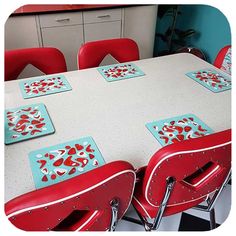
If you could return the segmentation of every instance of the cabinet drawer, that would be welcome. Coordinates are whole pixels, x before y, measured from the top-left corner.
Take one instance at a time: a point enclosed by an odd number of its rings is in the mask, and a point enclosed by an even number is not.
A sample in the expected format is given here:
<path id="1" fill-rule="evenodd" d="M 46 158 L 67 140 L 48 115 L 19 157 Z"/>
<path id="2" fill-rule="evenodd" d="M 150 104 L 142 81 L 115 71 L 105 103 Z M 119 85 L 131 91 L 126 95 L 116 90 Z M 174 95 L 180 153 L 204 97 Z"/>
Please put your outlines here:
<path id="1" fill-rule="evenodd" d="M 108 9 L 104 10 L 88 11 L 87 11 L 83 13 L 84 21 L 84 23 L 95 23 L 99 22 L 114 21 L 121 20 L 121 9 Z"/>
<path id="2" fill-rule="evenodd" d="M 69 13 L 55 13 L 51 14 L 39 15 L 40 24 L 41 28 L 48 27 L 61 26 L 70 25 L 83 24 L 82 13 L 80 12 L 73 12 Z"/>

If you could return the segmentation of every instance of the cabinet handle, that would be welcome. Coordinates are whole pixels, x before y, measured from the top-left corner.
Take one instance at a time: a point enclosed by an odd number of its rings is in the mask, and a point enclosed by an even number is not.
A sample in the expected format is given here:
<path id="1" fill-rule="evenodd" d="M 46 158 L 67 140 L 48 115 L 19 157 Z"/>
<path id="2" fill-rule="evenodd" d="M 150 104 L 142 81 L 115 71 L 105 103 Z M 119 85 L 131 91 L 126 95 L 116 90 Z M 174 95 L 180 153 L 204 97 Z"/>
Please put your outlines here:
<path id="1" fill-rule="evenodd" d="M 96 17 L 98 18 L 105 18 L 110 17 L 109 13 L 108 15 L 102 15 Z"/>
<path id="2" fill-rule="evenodd" d="M 61 19 L 56 19 L 56 22 L 61 22 L 70 21 L 70 18 L 65 18 Z"/>

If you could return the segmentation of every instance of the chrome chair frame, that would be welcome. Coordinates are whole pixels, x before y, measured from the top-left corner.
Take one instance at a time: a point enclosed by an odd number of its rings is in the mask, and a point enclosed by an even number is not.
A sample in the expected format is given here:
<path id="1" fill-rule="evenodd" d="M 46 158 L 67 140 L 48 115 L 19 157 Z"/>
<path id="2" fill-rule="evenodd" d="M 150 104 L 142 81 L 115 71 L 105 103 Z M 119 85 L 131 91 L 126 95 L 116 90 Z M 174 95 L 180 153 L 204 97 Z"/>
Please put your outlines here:
<path id="1" fill-rule="evenodd" d="M 118 223 L 118 211 L 119 203 L 118 199 L 113 199 L 110 203 L 112 215 L 111 220 L 110 226 L 108 231 L 115 231 L 116 228 Z"/>
<path id="2" fill-rule="evenodd" d="M 169 176 L 166 180 L 166 190 L 156 216 L 153 222 L 153 223 L 148 222 L 146 219 L 141 216 L 137 210 L 136 210 L 138 217 L 139 215 L 140 220 L 135 219 L 131 217 L 123 216 L 125 217 L 121 218 L 127 221 L 141 225 L 143 225 L 145 229 L 145 231 L 148 231 L 157 230 L 160 225 L 165 209 L 167 206 L 168 201 L 171 195 L 172 190 L 174 189 L 174 185 L 176 181 L 173 177 Z M 231 178 L 231 170 L 230 170 L 221 187 L 215 191 L 214 195 L 210 198 L 209 195 L 206 199 L 207 206 L 200 205 L 196 205 L 198 206 L 191 208 L 193 209 L 200 210 L 205 212 L 209 212 L 210 216 L 210 228 L 211 230 L 216 228 L 215 213 L 214 207 L 218 198 L 225 187 L 228 183 Z"/>
<path id="3" fill-rule="evenodd" d="M 219 197 L 221 193 L 228 183 L 230 181 L 231 177 L 231 170 L 230 170 L 220 189 L 217 189 L 214 194 L 210 199 L 209 195 L 206 200 L 208 206 L 198 205 L 192 209 L 201 210 L 199 211 L 209 212 L 210 216 L 210 228 L 211 230 L 216 228 L 215 213 L 214 207 L 216 203 L 216 202 Z"/>

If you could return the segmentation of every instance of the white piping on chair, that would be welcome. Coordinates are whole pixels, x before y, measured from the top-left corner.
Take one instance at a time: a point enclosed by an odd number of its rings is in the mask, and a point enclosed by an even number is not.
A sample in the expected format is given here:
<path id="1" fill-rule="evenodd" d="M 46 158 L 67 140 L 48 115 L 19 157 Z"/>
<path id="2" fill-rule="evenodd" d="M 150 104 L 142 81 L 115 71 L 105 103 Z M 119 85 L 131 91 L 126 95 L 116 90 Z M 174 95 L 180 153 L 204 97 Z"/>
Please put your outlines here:
<path id="1" fill-rule="evenodd" d="M 150 216 L 144 207 L 134 195 L 133 198 L 141 207 L 144 211 L 145 213 L 148 217 L 148 218 L 152 218 Z"/>
<path id="2" fill-rule="evenodd" d="M 30 207 L 23 209 L 17 211 L 12 213 L 7 216 L 9 218 L 15 215 L 31 210 L 37 209 L 42 207 L 46 207 L 60 202 L 63 201 L 65 201 L 77 196 L 78 196 L 95 188 L 107 182 L 113 178 L 118 177 L 116 176 L 121 175 L 127 173 L 132 173 L 134 176 L 134 184 L 136 179 L 135 176 L 135 172 L 131 170 L 126 170 L 117 173 L 104 180 L 97 184 L 93 186 L 78 193 L 76 193 L 67 197 L 62 198 L 48 203 L 43 204 L 36 206 Z M 133 190 L 134 192 L 134 188 L 133 186 Z M 131 198 L 132 200 L 132 197 Z"/>
<path id="3" fill-rule="evenodd" d="M 155 171 L 161 164 L 163 162 L 167 159 L 175 155 L 185 154 L 190 153 L 200 152 L 209 150 L 221 147 L 227 145 L 231 143 L 231 141 L 228 142 L 214 146 L 210 147 L 211 148 L 206 148 L 194 150 L 182 151 L 170 154 L 165 157 L 159 162 L 156 165 L 153 169 L 149 178 L 147 184 L 145 191 L 145 198 L 150 205 L 154 207 L 159 207 L 155 205 L 150 202 L 148 198 L 148 190 L 150 183 L 151 180 Z"/>
<path id="4" fill-rule="evenodd" d="M 211 191 L 213 192 L 208 193 L 205 195 L 198 198 L 197 198 L 191 200 L 180 203 L 178 203 L 167 205 L 167 207 L 172 207 L 180 205 L 189 203 L 195 201 L 196 201 L 203 198 L 208 198 L 208 196 L 216 191 L 216 190 Z M 152 219 L 145 208 L 144 207 L 138 200 L 137 198 L 133 196 L 133 198 L 141 207 L 144 211 L 147 216 L 151 219 Z M 156 208 L 160 206 L 154 206 Z"/>
<path id="5" fill-rule="evenodd" d="M 98 210 L 96 210 L 87 220 L 86 222 L 85 222 L 77 229 L 74 231 L 79 231 L 87 224 L 88 224 L 91 219 L 97 214 Z"/>
<path id="6" fill-rule="evenodd" d="M 209 195 L 215 192 L 217 189 L 213 190 L 212 192 L 208 193 L 205 195 L 201 196 L 198 198 L 197 198 L 187 201 L 179 203 L 167 205 L 167 207 L 171 207 L 180 205 L 192 202 L 199 200 L 203 198 L 207 198 L 208 196 Z"/>

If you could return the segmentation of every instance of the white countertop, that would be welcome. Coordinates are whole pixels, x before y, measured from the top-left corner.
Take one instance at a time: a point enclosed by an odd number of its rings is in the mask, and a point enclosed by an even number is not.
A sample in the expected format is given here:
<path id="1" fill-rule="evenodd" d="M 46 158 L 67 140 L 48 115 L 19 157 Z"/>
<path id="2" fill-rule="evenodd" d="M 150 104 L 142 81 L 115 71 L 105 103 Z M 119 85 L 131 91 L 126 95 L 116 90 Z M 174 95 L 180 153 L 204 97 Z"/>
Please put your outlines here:
<path id="1" fill-rule="evenodd" d="M 72 91 L 65 92 L 29 99 L 23 99 L 19 86 L 19 81 L 5 82 L 5 109 L 14 108 L 24 105 L 39 103 L 44 103 L 47 109 L 56 130 L 54 134 L 25 141 L 5 146 L 5 201 L 27 192 L 35 189 L 27 154 L 31 151 L 65 142 L 87 136 L 93 137 L 106 162 L 123 159 L 130 162 L 136 168 L 146 165 L 151 157 L 161 146 L 144 125 L 149 122 L 189 113 L 194 114 L 215 131 L 220 131 L 231 127 L 231 90 L 215 94 L 185 75 L 185 73 L 198 69 L 211 68 L 216 68 L 191 54 L 182 53 L 174 55 L 142 60 L 133 62 L 147 75 L 121 81 L 107 82 L 95 68 L 86 70 L 68 72 L 64 74 L 72 87 Z"/>

